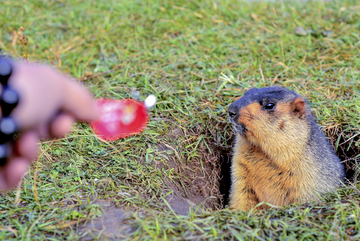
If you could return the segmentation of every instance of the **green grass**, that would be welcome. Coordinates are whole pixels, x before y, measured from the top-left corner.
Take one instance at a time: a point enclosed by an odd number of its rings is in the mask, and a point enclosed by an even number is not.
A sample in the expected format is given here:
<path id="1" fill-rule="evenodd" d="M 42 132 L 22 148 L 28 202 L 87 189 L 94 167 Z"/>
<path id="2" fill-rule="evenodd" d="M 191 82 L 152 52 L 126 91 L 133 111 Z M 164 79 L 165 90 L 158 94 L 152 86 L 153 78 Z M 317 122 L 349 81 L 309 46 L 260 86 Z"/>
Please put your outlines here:
<path id="1" fill-rule="evenodd" d="M 142 134 L 111 143 L 105 143 L 97 139 L 86 124 L 77 124 L 73 132 L 61 140 L 43 142 L 38 162 L 34 163 L 19 189 L 0 194 L 0 239 L 78 240 L 83 234 L 80 228 L 83 222 L 102 215 L 102 207 L 94 200 L 109 199 L 119 207 L 134 212 L 125 222 L 133 227 L 133 232 L 127 236 L 132 240 L 221 239 L 273 240 L 358 240 L 360 236 L 359 212 L 360 182 L 342 189 L 337 193 L 326 196 L 322 202 L 297 205 L 258 212 L 233 212 L 225 209 L 181 216 L 170 210 L 163 198 L 172 190 L 168 182 L 178 183 L 186 195 L 190 195 L 188 180 L 195 180 L 189 173 L 210 177 L 207 171 L 217 163 L 214 147 L 229 149 L 233 135 L 231 127 L 227 120 L 227 106 L 250 88 L 278 85 L 287 87 L 303 95 L 311 102 L 315 115 L 341 156 L 355 164 L 360 161 L 360 6 L 357 0 L 334 1 L 240 2 L 235 0 L 173 1 L 78 1 L 54 0 L 4 1 L 0 5 L 0 48 L 15 57 L 23 59 L 24 47 L 15 39 L 17 30 L 22 26 L 29 42 L 26 47 L 30 61 L 39 61 L 53 64 L 63 71 L 79 79 L 98 97 L 122 98 L 129 97 L 134 89 L 139 90 L 143 98 L 152 93 L 158 97 L 158 105 L 152 110 L 149 126 Z M 293 32 L 298 26 L 316 31 L 317 35 L 297 36 Z M 324 38 L 321 34 L 325 30 L 333 30 L 334 36 Z M 206 189 L 208 196 L 219 193 Z M 181 168 L 171 165 L 178 162 Z"/>

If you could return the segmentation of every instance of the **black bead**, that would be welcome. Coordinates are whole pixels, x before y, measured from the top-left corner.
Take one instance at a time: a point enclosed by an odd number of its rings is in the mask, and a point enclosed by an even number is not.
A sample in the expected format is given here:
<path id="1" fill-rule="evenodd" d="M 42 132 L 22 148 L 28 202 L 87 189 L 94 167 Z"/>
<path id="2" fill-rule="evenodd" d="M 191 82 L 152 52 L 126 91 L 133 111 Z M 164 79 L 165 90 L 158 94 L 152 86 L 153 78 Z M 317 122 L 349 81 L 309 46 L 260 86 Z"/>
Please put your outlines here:
<path id="1" fill-rule="evenodd" d="M 11 149 L 10 145 L 6 143 L 7 144 L 0 144 L 0 167 L 5 165 L 9 156 L 11 155 Z"/>
<path id="2" fill-rule="evenodd" d="M 19 97 L 18 93 L 14 90 L 7 86 L 5 86 L 1 95 L 0 104 L 3 116 L 9 116 L 11 112 L 17 105 L 19 101 Z"/>
<path id="3" fill-rule="evenodd" d="M 17 131 L 17 126 L 13 119 L 9 117 L 3 117 L 0 121 L 0 144 L 3 144 L 13 139 L 13 138 Z"/>
<path id="4" fill-rule="evenodd" d="M 3 86 L 7 85 L 8 80 L 12 72 L 12 67 L 9 61 L 5 59 L 0 59 L 0 82 Z"/>

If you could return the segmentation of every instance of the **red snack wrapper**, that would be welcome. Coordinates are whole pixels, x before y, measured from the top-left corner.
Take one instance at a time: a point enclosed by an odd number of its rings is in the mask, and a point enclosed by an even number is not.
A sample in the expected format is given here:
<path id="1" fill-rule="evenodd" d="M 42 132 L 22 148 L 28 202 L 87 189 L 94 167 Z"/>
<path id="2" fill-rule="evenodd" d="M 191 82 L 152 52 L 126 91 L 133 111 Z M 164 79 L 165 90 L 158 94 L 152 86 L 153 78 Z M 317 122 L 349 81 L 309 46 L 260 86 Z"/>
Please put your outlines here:
<path id="1" fill-rule="evenodd" d="M 102 139 L 106 141 L 112 141 L 132 135 L 137 134 L 143 131 L 147 125 L 148 121 L 148 116 L 147 109 L 144 103 L 131 99 L 114 100 L 112 99 L 98 99 L 96 102 L 99 108 L 101 113 L 100 117 L 91 124 L 91 127 L 97 136 Z"/>

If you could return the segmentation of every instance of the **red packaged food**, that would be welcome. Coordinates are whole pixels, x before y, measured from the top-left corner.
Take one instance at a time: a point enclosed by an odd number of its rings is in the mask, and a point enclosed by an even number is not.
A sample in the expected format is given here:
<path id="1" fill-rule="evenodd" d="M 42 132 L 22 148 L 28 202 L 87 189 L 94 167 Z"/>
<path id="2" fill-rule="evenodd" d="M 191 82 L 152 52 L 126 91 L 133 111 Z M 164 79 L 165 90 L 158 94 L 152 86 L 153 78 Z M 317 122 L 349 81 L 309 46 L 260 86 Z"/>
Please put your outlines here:
<path id="1" fill-rule="evenodd" d="M 96 103 L 97 103 L 101 113 L 100 117 L 91 124 L 91 127 L 97 136 L 102 139 L 106 141 L 114 141 L 118 139 L 142 132 L 147 125 L 148 121 L 148 110 L 155 104 L 156 100 L 155 96 L 151 95 L 144 102 L 140 102 L 132 99 L 112 100 L 114 99 L 98 99 Z"/>

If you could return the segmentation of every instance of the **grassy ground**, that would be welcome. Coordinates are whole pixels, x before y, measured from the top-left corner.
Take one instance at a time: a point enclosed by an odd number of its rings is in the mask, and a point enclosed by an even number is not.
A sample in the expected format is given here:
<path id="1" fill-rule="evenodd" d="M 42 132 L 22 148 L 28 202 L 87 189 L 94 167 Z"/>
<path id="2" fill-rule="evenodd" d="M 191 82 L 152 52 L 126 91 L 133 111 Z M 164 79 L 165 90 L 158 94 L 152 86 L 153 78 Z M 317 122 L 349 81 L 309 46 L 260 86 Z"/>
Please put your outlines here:
<path id="1" fill-rule="evenodd" d="M 360 183 L 356 182 L 323 198 L 322 202 L 297 205 L 257 212 L 235 212 L 224 209 L 219 188 L 220 164 L 221 155 L 229 151 L 233 137 L 231 126 L 227 123 L 227 106 L 250 88 L 276 85 L 285 86 L 305 96 L 312 104 L 315 115 L 342 159 L 357 174 L 356 165 L 360 160 L 360 6 L 357 0 L 307 2 L 297 1 L 281 2 L 240 2 L 235 0 L 173 1 L 86 1 L 49 0 L 16 1 L 4 0 L 0 8 L 0 48 L 15 57 L 23 58 L 27 51 L 29 60 L 50 63 L 82 81 L 98 97 L 125 98 L 136 88 L 144 97 L 153 92 L 158 98 L 158 104 L 151 112 L 151 120 L 146 131 L 139 135 L 110 143 L 99 142 L 86 124 L 78 124 L 72 133 L 60 140 L 45 141 L 40 144 L 41 154 L 18 189 L 0 194 L 0 239 L 75 240 L 87 235 L 81 225 L 91 219 L 104 215 L 102 205 L 95 200 L 110 200 L 118 208 L 131 214 L 119 226 L 131 227 L 130 232 L 117 234 L 132 240 L 218 239 L 223 240 L 360 240 Z M 196 214 L 191 208 L 188 215 L 177 215 L 169 197 L 180 197 L 201 206 L 202 211 Z M 17 33 L 21 25 L 28 40 L 25 52 Z M 299 26 L 315 32 L 311 35 L 298 36 L 293 32 Z M 93 238 L 106 239 L 105 230 Z M 321 34 L 325 31 L 334 31 L 326 37 Z"/>

